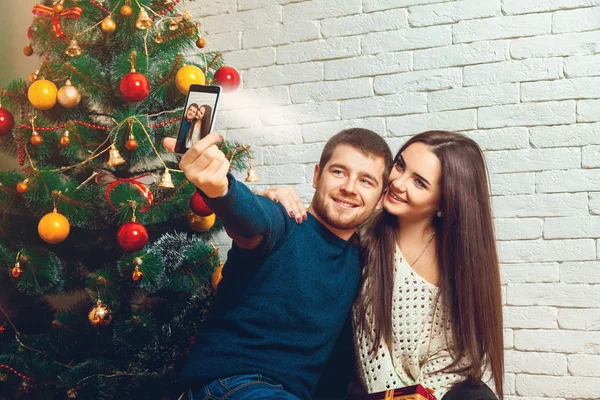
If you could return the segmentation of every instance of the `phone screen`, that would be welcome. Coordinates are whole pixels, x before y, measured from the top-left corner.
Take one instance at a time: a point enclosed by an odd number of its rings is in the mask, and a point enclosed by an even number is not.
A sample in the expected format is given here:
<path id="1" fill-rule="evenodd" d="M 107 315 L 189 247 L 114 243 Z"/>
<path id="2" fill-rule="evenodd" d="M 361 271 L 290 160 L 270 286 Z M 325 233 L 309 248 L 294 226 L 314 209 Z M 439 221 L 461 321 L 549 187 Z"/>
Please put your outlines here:
<path id="1" fill-rule="evenodd" d="M 183 153 L 211 132 L 216 113 L 218 100 L 221 88 L 217 86 L 192 85 L 187 97 L 177 138 L 177 142 L 175 150 L 178 153 Z"/>

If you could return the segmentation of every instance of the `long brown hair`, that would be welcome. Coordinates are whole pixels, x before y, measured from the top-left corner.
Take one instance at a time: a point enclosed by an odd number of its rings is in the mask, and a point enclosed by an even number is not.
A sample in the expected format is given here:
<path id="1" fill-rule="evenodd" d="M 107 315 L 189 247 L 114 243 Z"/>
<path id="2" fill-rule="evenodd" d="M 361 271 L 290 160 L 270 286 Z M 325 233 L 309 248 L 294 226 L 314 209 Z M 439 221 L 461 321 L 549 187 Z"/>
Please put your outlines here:
<path id="1" fill-rule="evenodd" d="M 455 362 L 444 370 L 458 372 L 470 381 L 481 381 L 485 369 L 490 369 L 499 398 L 503 398 L 504 352 L 500 273 L 493 226 L 487 173 L 483 153 L 474 141 L 457 133 L 442 131 L 428 131 L 415 136 L 405 143 L 397 154 L 395 160 L 410 145 L 417 142 L 425 144 L 440 160 L 442 168 L 440 209 L 443 217 L 433 217 L 432 224 L 437 238 L 436 245 L 440 277 L 439 299 L 445 303 L 449 312 L 453 344 L 450 350 Z M 367 224 L 362 237 L 366 257 L 360 297 L 357 302 L 357 329 L 368 334 L 374 328 L 373 349 L 377 348 L 382 339 L 390 345 L 392 334 L 392 306 L 395 239 L 398 222 L 397 218 L 386 211 L 381 209 Z"/>
<path id="2" fill-rule="evenodd" d="M 204 104 L 197 109 L 204 108 L 205 110 L 204 114 L 200 122 L 201 123 L 200 128 L 200 140 L 206 136 L 210 133 L 210 125 L 212 117 L 212 106 Z M 195 124 L 199 121 L 195 118 L 190 126 L 190 127 L 186 136 L 186 141 L 191 139 L 194 130 Z"/>

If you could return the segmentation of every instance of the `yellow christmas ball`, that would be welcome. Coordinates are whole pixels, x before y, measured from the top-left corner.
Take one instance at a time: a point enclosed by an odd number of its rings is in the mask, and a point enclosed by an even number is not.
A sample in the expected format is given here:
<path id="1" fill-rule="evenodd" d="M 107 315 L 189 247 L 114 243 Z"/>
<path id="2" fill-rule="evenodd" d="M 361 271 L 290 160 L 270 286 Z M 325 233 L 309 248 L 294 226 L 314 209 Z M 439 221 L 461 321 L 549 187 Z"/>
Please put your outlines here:
<path id="1" fill-rule="evenodd" d="M 216 216 L 214 213 L 205 217 L 195 214 L 190 210 L 187 216 L 189 226 L 196 231 L 203 232 L 209 230 L 214 224 L 216 220 Z"/>
<path id="2" fill-rule="evenodd" d="M 192 84 L 204 85 L 206 81 L 205 76 L 203 72 L 199 67 L 192 65 L 186 65 L 179 69 L 175 78 L 175 82 L 178 90 L 183 94 L 187 95 L 189 89 Z"/>
<path id="3" fill-rule="evenodd" d="M 42 110 L 47 110 L 53 108 L 57 101 L 57 96 L 58 90 L 55 84 L 48 80 L 44 79 L 40 79 L 32 83 L 28 91 L 28 98 L 31 104 L 36 108 Z"/>
<path id="4" fill-rule="evenodd" d="M 223 265 L 221 264 L 213 273 L 212 275 L 211 282 L 213 288 L 216 292 L 218 285 L 222 278 Z"/>
<path id="5" fill-rule="evenodd" d="M 112 16 L 108 16 L 102 21 L 101 26 L 101 30 L 106 33 L 111 33 L 115 31 L 117 27 L 115 21 L 110 17 Z"/>
<path id="6" fill-rule="evenodd" d="M 38 232 L 41 238 L 46 242 L 52 244 L 58 244 L 65 240 L 69 234 L 70 230 L 70 224 L 66 217 L 54 210 L 53 212 L 45 215 L 40 221 L 38 225 Z"/>

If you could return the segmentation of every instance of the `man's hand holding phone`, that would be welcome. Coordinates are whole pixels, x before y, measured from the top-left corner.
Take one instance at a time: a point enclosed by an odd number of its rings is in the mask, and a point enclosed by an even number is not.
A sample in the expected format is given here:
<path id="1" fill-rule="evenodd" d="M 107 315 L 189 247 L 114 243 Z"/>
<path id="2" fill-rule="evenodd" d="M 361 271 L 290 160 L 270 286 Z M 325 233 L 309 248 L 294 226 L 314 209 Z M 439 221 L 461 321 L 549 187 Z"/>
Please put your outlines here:
<path id="1" fill-rule="evenodd" d="M 217 147 L 216 143 L 220 141 L 221 137 L 215 133 L 211 133 L 196 143 L 183 154 L 179 165 L 188 180 L 201 190 L 208 198 L 216 198 L 224 196 L 227 193 L 229 184 L 227 174 L 230 168 L 230 163 L 221 150 Z M 172 138 L 165 138 L 163 142 L 166 149 L 171 152 L 175 152 L 176 139 Z"/>

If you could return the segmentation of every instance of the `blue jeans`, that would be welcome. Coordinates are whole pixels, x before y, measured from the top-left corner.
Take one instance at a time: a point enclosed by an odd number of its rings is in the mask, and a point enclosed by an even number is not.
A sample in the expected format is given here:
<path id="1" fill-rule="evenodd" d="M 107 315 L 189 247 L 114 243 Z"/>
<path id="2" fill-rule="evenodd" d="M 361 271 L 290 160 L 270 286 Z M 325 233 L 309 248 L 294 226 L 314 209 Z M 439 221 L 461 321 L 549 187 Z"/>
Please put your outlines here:
<path id="1" fill-rule="evenodd" d="M 259 374 L 250 374 L 246 375 L 238 375 L 223 379 L 216 380 L 208 384 L 196 393 L 188 392 L 189 400 L 219 400 L 223 399 L 234 400 L 276 399 L 281 400 L 299 400 L 299 398 L 285 390 L 282 385 L 278 384 L 270 379 Z"/>

